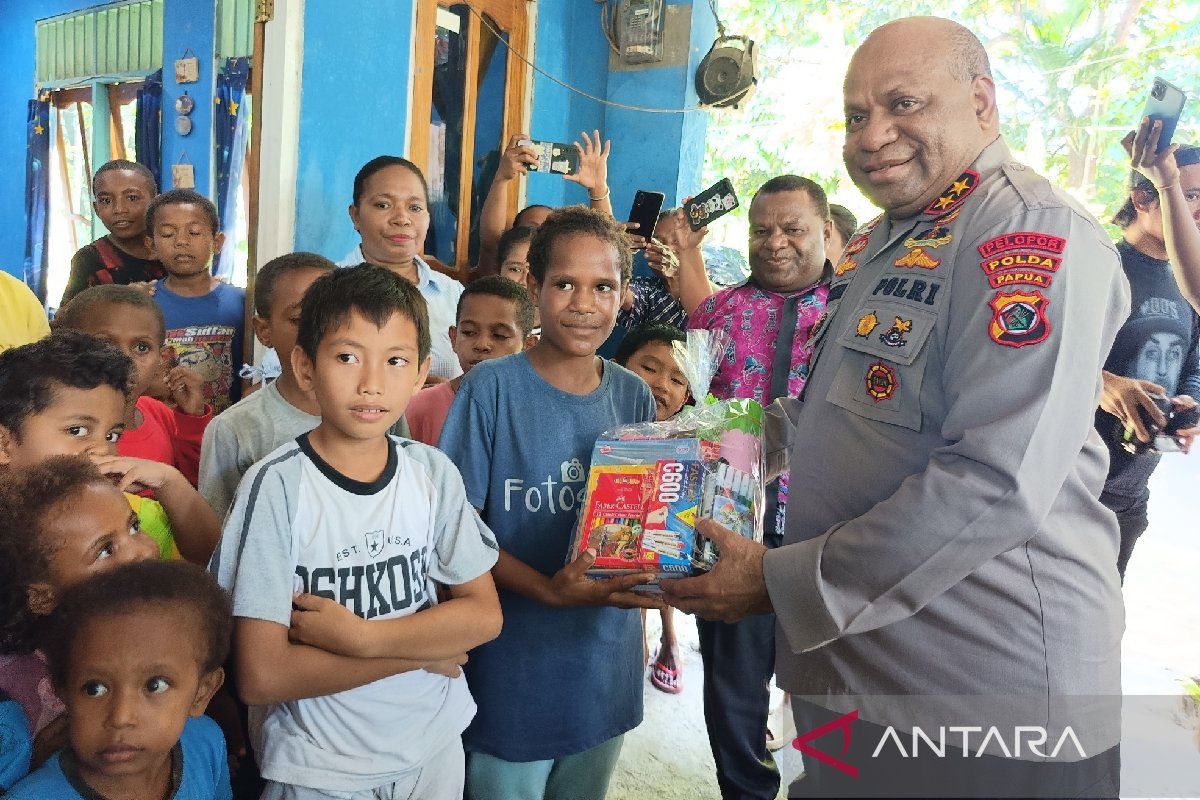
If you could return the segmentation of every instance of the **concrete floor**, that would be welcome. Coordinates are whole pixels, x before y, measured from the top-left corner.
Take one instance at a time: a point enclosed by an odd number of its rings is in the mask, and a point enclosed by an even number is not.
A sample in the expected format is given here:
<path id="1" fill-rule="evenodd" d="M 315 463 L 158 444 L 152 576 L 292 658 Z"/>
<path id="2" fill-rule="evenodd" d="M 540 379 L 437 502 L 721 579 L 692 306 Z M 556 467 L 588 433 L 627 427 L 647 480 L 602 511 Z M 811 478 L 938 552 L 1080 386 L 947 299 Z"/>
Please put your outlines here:
<path id="1" fill-rule="evenodd" d="M 696 800 L 719 797 L 715 776 L 715 768 L 708 742 L 702 707 L 702 667 L 694 618 L 676 611 L 675 619 L 683 660 L 683 693 L 671 696 L 656 689 L 647 680 L 645 684 L 645 722 L 627 736 L 607 800 Z M 786 786 L 802 769 L 800 753 L 785 747 L 776 754 L 783 781 L 779 797 L 786 797 Z M 650 611 L 647 618 L 648 640 L 652 654 L 659 639 L 661 629 L 659 614 Z"/>
<path id="2" fill-rule="evenodd" d="M 1180 695 L 1182 680 L 1200 675 L 1200 526 L 1197 522 L 1200 493 L 1200 452 L 1190 456 L 1166 455 L 1152 481 L 1151 521 L 1131 560 L 1125 584 L 1126 630 L 1123 647 L 1123 682 L 1125 695 Z M 645 682 L 645 722 L 627 737 L 608 800 L 702 800 L 719 797 L 702 714 L 702 676 L 694 623 L 687 615 L 677 614 L 684 664 L 684 692 L 667 696 Z M 1200 775 L 1200 739 L 1192 747 L 1194 733 L 1184 727 L 1198 723 L 1182 714 L 1174 722 L 1180 733 L 1165 752 L 1160 741 L 1148 752 L 1127 738 L 1123 751 L 1123 783 L 1129 787 L 1144 785 L 1146 769 L 1161 769 L 1170 764 Z M 799 754 L 787 747 L 777 754 L 785 781 L 779 797 L 785 797 L 787 779 L 800 772 Z M 651 645 L 658 640 L 658 614 L 650 613 L 648 623 Z"/>

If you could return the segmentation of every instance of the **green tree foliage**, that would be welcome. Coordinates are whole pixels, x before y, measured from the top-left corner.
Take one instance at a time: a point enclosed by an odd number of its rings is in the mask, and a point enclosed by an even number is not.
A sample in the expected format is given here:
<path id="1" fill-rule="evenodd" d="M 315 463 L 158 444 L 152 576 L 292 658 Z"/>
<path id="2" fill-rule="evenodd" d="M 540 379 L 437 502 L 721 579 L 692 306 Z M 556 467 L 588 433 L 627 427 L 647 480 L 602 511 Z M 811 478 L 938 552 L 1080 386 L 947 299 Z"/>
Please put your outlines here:
<path id="1" fill-rule="evenodd" d="M 841 0 L 726 0 L 716 6 L 728 31 L 754 38 L 759 48 L 757 93 L 743 109 L 714 113 L 707 132 L 708 182 L 727 176 L 733 180 L 744 206 L 717 226 L 714 239 L 739 244 L 745 241 L 745 209 L 755 188 L 772 175 L 791 172 L 815 178 L 828 190 L 832 201 L 847 205 L 864 221 L 878 213 L 849 180 L 840 159 L 843 134 L 841 83 L 852 51 L 873 28 L 891 19 L 922 13 L 950 17 L 976 31 L 988 50 L 995 74 L 1004 136 L 1017 155 L 1085 203 L 1101 220 L 1109 218 L 1122 199 L 1129 167 L 1119 139 L 1137 124 L 1152 77 L 1159 74 L 1182 88 L 1191 97 L 1175 141 L 1200 141 L 1200 15 L 1200 3 L 1190 0 L 971 0 L 956 2 Z"/>

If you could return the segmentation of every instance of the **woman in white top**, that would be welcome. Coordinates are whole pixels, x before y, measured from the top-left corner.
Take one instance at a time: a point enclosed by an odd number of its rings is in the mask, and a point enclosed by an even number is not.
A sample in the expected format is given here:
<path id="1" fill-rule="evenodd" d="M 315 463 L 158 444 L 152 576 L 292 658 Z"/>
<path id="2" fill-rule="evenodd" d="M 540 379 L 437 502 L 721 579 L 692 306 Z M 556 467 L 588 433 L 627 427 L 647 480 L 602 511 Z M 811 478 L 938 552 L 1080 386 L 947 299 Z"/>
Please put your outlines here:
<path id="1" fill-rule="evenodd" d="M 432 341 L 430 382 L 438 382 L 456 377 L 462 372 L 449 338 L 449 329 L 455 322 L 457 304 L 464 287 L 461 283 L 431 268 L 420 256 L 430 222 L 427 184 L 421 171 L 415 164 L 401 157 L 384 155 L 374 158 L 363 166 L 354 179 L 353 202 L 349 207 L 349 215 L 361 238 L 361 245 L 339 262 L 339 266 L 350 266 L 365 262 L 387 268 L 416 285 L 428 303 Z"/>

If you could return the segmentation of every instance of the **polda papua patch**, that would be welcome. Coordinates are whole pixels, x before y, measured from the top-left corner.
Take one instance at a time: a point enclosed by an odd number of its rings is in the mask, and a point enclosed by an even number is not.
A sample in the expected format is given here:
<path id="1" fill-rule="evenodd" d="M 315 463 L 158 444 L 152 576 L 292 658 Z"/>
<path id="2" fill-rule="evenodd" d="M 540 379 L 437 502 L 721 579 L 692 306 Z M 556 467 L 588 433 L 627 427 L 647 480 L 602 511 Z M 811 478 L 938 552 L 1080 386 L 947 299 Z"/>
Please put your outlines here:
<path id="1" fill-rule="evenodd" d="M 1018 348 L 1043 342 L 1050 334 L 1050 325 L 1047 316 L 1047 307 L 1050 301 L 1038 289 L 1028 291 L 999 292 L 988 302 L 994 312 L 988 327 L 989 338 L 998 344 L 1009 347 Z"/>

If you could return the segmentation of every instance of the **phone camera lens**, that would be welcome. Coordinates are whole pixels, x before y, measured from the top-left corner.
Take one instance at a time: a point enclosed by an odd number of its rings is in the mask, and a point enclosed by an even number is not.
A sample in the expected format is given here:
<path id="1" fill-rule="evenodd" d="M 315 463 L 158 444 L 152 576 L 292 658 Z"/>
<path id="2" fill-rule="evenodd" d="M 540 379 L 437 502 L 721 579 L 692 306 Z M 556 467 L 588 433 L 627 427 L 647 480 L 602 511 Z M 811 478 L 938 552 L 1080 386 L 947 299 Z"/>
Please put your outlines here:
<path id="1" fill-rule="evenodd" d="M 1157 81 L 1153 85 L 1152 91 L 1151 93 L 1154 98 L 1160 100 L 1164 98 L 1165 92 L 1165 88 L 1163 84 Z"/>

